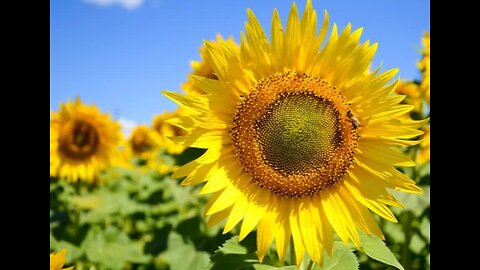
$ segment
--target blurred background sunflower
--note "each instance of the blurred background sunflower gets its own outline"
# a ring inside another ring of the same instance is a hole
[[[76,98],[75,101],[68,101],[61,105],[59,112],[51,112],[50,129],[50,175],[74,182],[80,180],[91,182],[95,181],[97,176],[100,171],[119,162],[119,157],[118,146],[122,138],[120,127],[118,123],[112,120],[109,114],[102,114],[96,105],[86,105],[81,102],[80,98]]]

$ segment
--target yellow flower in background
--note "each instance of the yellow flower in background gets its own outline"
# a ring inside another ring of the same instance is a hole
[[[122,136],[119,123],[113,121],[108,114],[102,114],[98,108],[94,105],[89,106],[82,103],[78,97],[74,102],[70,101],[60,105],[60,110],[57,112],[52,112],[50,124],[50,175],[65,179],[74,182],[80,179],[87,181],[92,182],[100,171],[119,162],[119,158],[118,145],[121,140]]]
[[[168,173],[179,167],[177,166],[166,162],[163,156],[160,155],[160,149],[156,132],[147,126],[145,125],[140,125],[133,128],[132,132],[127,141],[126,149],[125,153],[126,153],[127,160],[131,160],[133,158],[137,158],[141,160],[140,166],[149,169],[153,169],[157,171],[162,174]]]
[[[164,147],[169,154],[180,154],[185,150],[185,146],[177,142],[171,140],[171,138],[184,135],[186,133],[182,129],[166,121],[178,116],[177,112],[165,112],[156,116],[155,116],[153,121],[152,128],[155,132],[155,138],[157,143],[160,147]]]
[[[423,140],[420,144],[420,149],[418,153],[417,158],[416,160],[417,164],[422,165],[430,161],[430,127],[429,127],[427,128],[426,128],[423,136]]]
[[[169,121],[186,130],[187,135],[179,138],[185,146],[208,149],[201,157],[183,166],[172,175],[177,178],[186,177],[181,185],[205,184],[200,194],[212,194],[205,210],[210,226],[226,219],[224,233],[229,232],[241,221],[240,241],[256,227],[258,254],[260,262],[275,239],[278,256],[283,260],[292,236],[297,265],[301,264],[305,250],[315,263],[322,264],[324,249],[331,255],[334,231],[346,243],[352,241],[357,247],[361,246],[358,230],[383,238],[382,232],[371,215],[370,210],[391,222],[398,222],[388,206],[403,207],[386,188],[413,193],[423,193],[413,181],[394,167],[416,165],[397,147],[415,145],[419,142],[408,140],[423,134],[418,128],[427,122],[400,118],[415,108],[410,105],[399,104],[404,97],[391,93],[398,83],[390,83],[398,70],[365,72],[373,58],[378,44],[360,43],[362,29],[353,30],[350,24],[339,34],[335,24],[323,47],[329,24],[326,11],[320,32],[317,32],[317,16],[308,0],[303,16],[299,18],[296,5],[292,5],[285,30],[275,9],[272,16],[270,40],[252,11],[248,9],[248,20],[238,51],[224,43],[205,42],[206,59],[211,63],[216,79],[199,76],[190,76],[192,86],[201,89],[207,95],[195,96],[164,92],[168,97],[183,107],[185,114]]]
[[[423,54],[423,58],[418,64],[419,69],[422,71],[422,79],[421,88],[424,93],[425,98],[429,105],[430,103],[430,32],[429,34],[428,32],[424,34],[424,38],[422,39],[422,43],[424,47],[424,49],[422,53]]]
[[[67,251],[67,249],[63,249],[58,252],[55,252],[50,255],[50,270],[70,270],[74,269],[74,267],[62,268],[64,265],[66,257]]]
[[[132,157],[136,157],[145,160],[149,161],[158,149],[158,145],[156,144],[155,133],[152,129],[145,125],[139,125],[134,128],[127,141],[126,151],[128,156],[132,158]]]
[[[206,50],[205,46],[201,46],[200,51],[201,61],[192,61],[191,66],[193,70],[190,74],[191,75],[203,77],[216,80],[217,78],[211,65],[207,59]],[[182,86],[182,90],[184,90],[187,94],[194,95],[198,95],[205,94],[205,91],[198,87],[188,79]],[[216,35],[217,41],[211,41],[212,46],[217,46],[224,45],[228,46],[232,49],[238,48],[238,46],[231,37],[226,40],[225,41],[221,35]]]
[[[403,82],[401,81],[395,89],[395,93],[396,92],[401,95],[406,95],[406,99],[405,102],[414,106],[415,107],[415,111],[421,111],[422,109],[422,102],[420,86],[417,84],[413,82]]]

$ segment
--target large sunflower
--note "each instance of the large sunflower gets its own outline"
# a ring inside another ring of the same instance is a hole
[[[181,138],[185,145],[208,149],[201,157],[185,165],[174,173],[174,177],[186,177],[181,184],[186,185],[206,182],[200,193],[212,195],[205,209],[211,225],[227,219],[223,232],[228,232],[241,220],[240,241],[257,226],[257,241],[258,255],[260,262],[274,239],[278,255],[282,261],[292,236],[297,265],[301,263],[305,250],[316,263],[322,264],[324,249],[331,255],[334,231],[346,244],[351,240],[357,247],[361,246],[358,230],[384,238],[369,210],[392,222],[398,221],[387,206],[403,206],[388,192],[387,188],[414,193],[422,193],[415,183],[393,166],[415,166],[414,162],[402,153],[398,146],[410,146],[419,142],[407,140],[422,134],[418,129],[426,121],[414,121],[399,117],[411,111],[414,106],[399,104],[404,97],[393,92],[397,82],[389,83],[398,70],[367,72],[378,44],[359,43],[362,29],[353,30],[350,24],[339,35],[335,24],[325,45],[321,47],[327,34],[328,16],[326,12],[321,29],[317,33],[317,17],[309,0],[303,15],[299,18],[296,5],[292,7],[284,30],[278,14],[274,9],[269,40],[252,11],[248,9],[248,20],[238,51],[225,44],[216,47],[210,42],[205,42],[207,58],[218,80],[191,75],[191,82],[208,94],[196,96],[165,92],[167,96],[182,106],[188,112],[188,117],[180,117],[171,121],[189,133]]]
[[[52,112],[50,124],[50,175],[59,177],[74,182],[80,179],[87,181],[94,181],[96,176],[99,171],[117,163],[119,157],[118,152],[118,145],[122,136],[119,124],[111,120],[109,114],[102,114],[97,107],[93,105],[89,106],[83,104],[78,97],[74,102],[69,101],[60,105],[59,113]]]

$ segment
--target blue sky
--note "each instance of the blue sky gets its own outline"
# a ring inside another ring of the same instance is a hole
[[[56,112],[60,103],[79,95],[85,103],[96,103],[102,111],[111,113],[113,117],[124,122],[150,123],[155,114],[175,109],[176,105],[160,94],[163,89],[178,91],[190,71],[190,61],[199,59],[198,51],[203,39],[214,39],[216,33],[233,37],[238,42],[246,17],[246,8],[252,8],[268,34],[272,10],[276,7],[285,23],[292,1],[256,0],[174,0],[51,0],[50,93],[50,108]],[[313,0],[314,7],[322,16],[324,8],[328,10],[331,22],[336,22],[341,29],[350,21],[354,28],[364,27],[362,39],[380,42],[374,61],[374,66],[383,63],[383,69],[400,67],[400,78],[420,78],[416,63],[420,57],[422,32],[430,30],[430,4],[428,0]],[[300,11],[304,8],[305,0],[296,1]]]

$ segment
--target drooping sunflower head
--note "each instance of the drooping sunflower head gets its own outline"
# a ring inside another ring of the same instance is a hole
[[[118,145],[121,140],[122,136],[119,124],[111,120],[109,114],[102,114],[97,107],[93,105],[90,106],[83,104],[78,97],[74,102],[70,101],[60,105],[60,110],[57,112],[52,112],[50,124],[50,175],[74,182],[78,180],[94,181],[99,171],[116,164],[119,162],[118,153]]]
[[[321,29],[317,31],[317,14],[308,0],[302,17],[298,15],[296,4],[292,7],[284,30],[278,12],[274,9],[269,39],[252,11],[248,9],[248,20],[238,50],[223,44],[217,45],[205,41],[207,60],[211,64],[217,79],[199,76],[190,76],[191,83],[207,93],[196,97],[169,92],[164,94],[185,108],[186,114],[171,121],[188,132],[178,140],[188,146],[208,149],[201,157],[185,165],[174,173],[173,177],[185,177],[183,185],[206,183],[200,193],[212,195],[206,209],[210,226],[226,219],[224,232],[228,232],[241,220],[240,241],[257,226],[258,255],[260,262],[274,239],[278,255],[282,261],[292,236],[297,264],[301,264],[305,250],[316,263],[322,264],[324,249],[331,255],[334,231],[345,243],[352,241],[357,247],[361,246],[357,229],[382,237],[382,233],[371,215],[370,210],[391,221],[397,222],[388,206],[403,206],[388,192],[387,188],[414,193],[421,193],[415,182],[397,170],[394,166],[415,166],[414,162],[404,155],[399,147],[413,145],[419,142],[408,140],[423,134],[417,129],[427,121],[416,121],[402,117],[412,110],[413,106],[399,103],[405,98],[394,93],[397,82],[392,80],[398,70],[368,70],[378,45],[368,42],[360,43],[361,29],[353,30],[349,23],[339,35],[335,24],[327,41],[328,17],[326,11]]]
[[[200,61],[191,61],[190,65],[193,69],[190,75],[198,76],[202,77],[216,80],[217,78],[211,65],[206,59],[207,58],[205,45],[200,48],[200,57],[201,57]],[[198,87],[189,80],[182,84],[182,88],[187,94],[194,95],[201,95],[206,93],[202,89]],[[217,40],[211,42],[212,46],[217,46],[224,45],[228,46],[232,48],[236,48],[239,46],[234,42],[232,37],[230,37],[226,40],[218,33],[216,37]]]
[[[73,270],[74,268],[75,267],[61,268],[64,266],[66,258],[67,253],[67,249],[62,249],[61,251],[55,252],[50,255],[50,270]]]
[[[169,154],[179,154],[185,150],[185,146],[170,139],[178,136],[182,136],[186,133],[183,129],[176,126],[168,122],[168,120],[178,116],[177,112],[165,112],[155,116],[153,120],[152,128],[155,133],[155,138],[157,145],[166,149]]]

